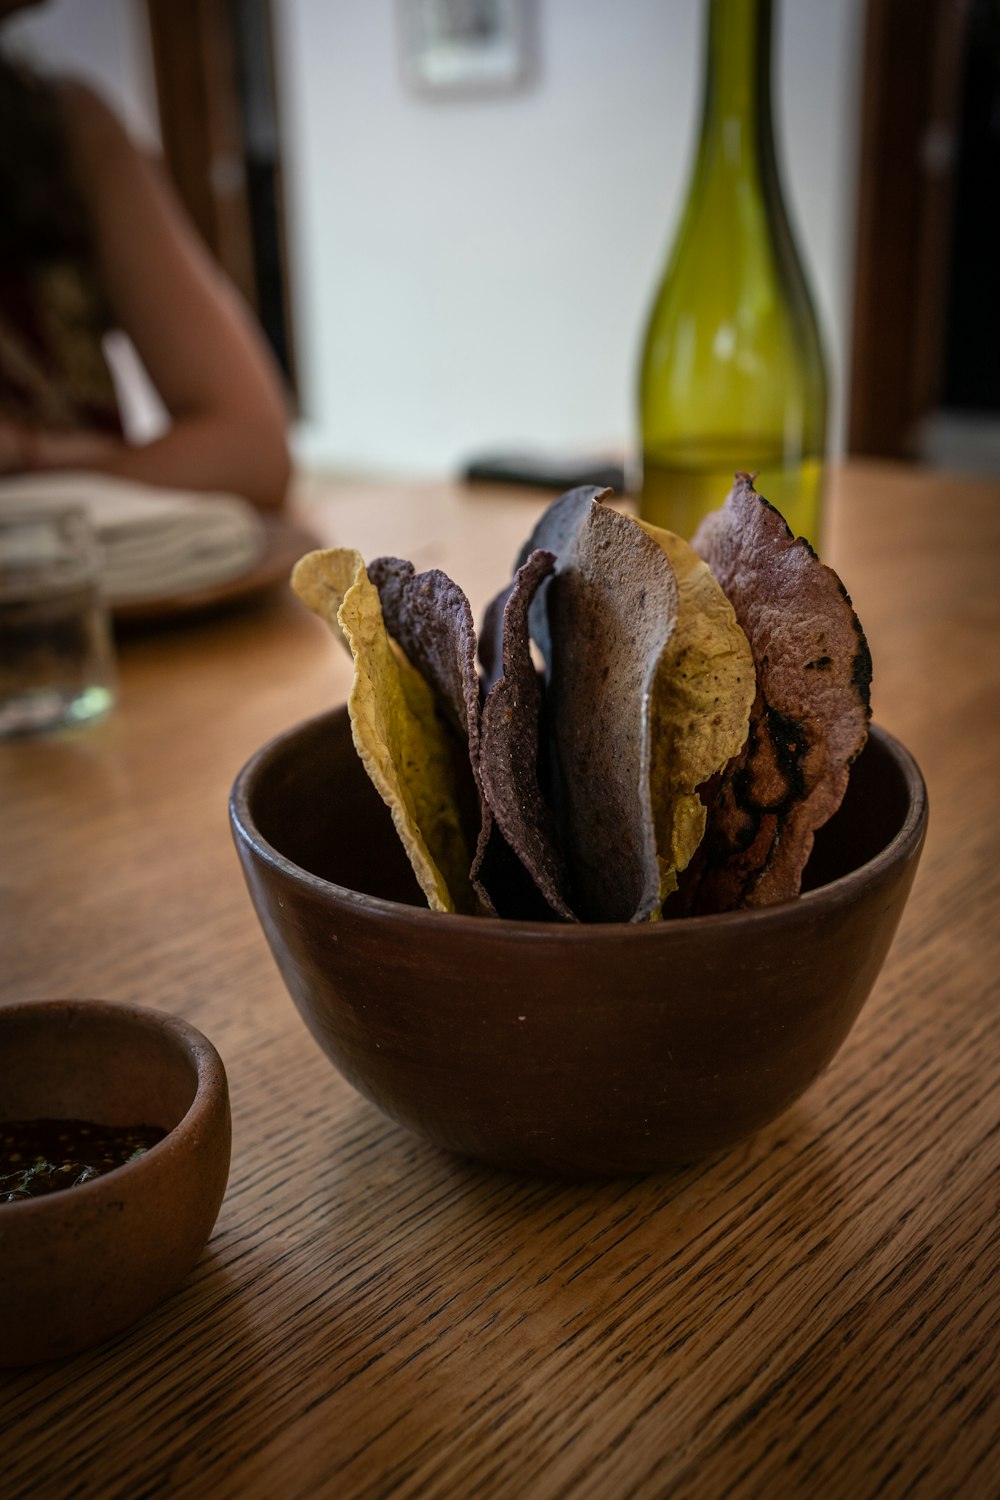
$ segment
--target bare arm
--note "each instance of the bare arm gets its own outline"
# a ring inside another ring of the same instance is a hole
[[[117,323],[131,338],[172,420],[165,435],[140,447],[91,433],[32,433],[32,467],[86,467],[160,485],[237,492],[262,508],[282,504],[289,476],[284,395],[275,365],[248,311],[204,249],[158,169],[135,148],[114,116],[89,90],[75,84],[63,86],[76,170],[94,221],[99,263]]]

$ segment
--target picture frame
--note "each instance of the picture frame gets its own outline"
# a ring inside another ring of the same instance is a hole
[[[403,68],[408,85],[418,93],[447,96],[494,95],[517,91],[529,85],[535,73],[533,0],[397,0]]]

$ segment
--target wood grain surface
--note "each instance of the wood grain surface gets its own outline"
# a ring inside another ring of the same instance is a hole
[[[349,663],[321,626],[285,592],[229,615],[121,638],[121,704],[106,724],[68,736],[0,745],[1,999],[92,995],[158,1007],[185,1016],[215,1041],[228,1069],[234,1109],[233,1174],[214,1237],[196,1270],[168,1302],[115,1341],[61,1364],[0,1374],[0,1496],[7,1500],[59,1497],[560,1497],[914,1497],[994,1500],[1000,1493],[1000,1054],[998,1050],[1000,486],[868,463],[835,474],[826,552],[851,590],[874,651],[876,718],[914,751],[929,784],[932,826],[917,883],[887,965],[858,1024],[828,1073],[778,1122],[730,1153],[663,1176],[595,1184],[519,1179],[448,1157],[388,1122],[337,1077],[296,1018],[255,921],[228,834],[226,797],[236,770],[265,739],[346,696]],[[528,492],[442,486],[363,486],[314,480],[300,486],[300,518],[327,540],[447,568],[479,609],[502,581],[544,500]]]

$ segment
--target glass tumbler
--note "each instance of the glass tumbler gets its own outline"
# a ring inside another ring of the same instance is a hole
[[[109,712],[116,699],[115,667],[108,612],[101,592],[99,551],[85,512],[78,508],[38,509],[0,512],[0,737],[38,733],[97,720]]]

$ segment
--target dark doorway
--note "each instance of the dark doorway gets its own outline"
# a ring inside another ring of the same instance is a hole
[[[995,354],[1000,338],[1000,291],[996,266],[1000,207],[1000,0],[867,0],[848,442],[848,451],[988,472],[1000,472],[1000,375]]]
[[[958,134],[942,404],[946,409],[1000,412],[1000,192],[1000,0],[972,0],[968,22]]]
[[[939,405],[942,393],[947,322],[956,153],[968,19],[968,0],[868,0],[865,39],[848,442],[850,452],[895,457],[915,457],[922,419]]]
[[[164,154],[173,181],[203,239],[256,314],[294,393],[296,382],[283,207],[281,145],[276,91],[270,0],[146,0]]]

